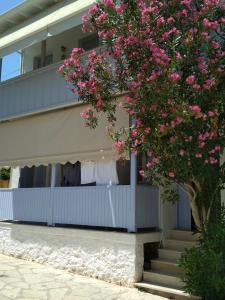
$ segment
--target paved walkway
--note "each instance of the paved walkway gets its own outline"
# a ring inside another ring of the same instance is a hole
[[[22,300],[166,300],[164,298],[140,292],[135,289],[131,289],[110,284],[97,280],[54,269],[48,266],[22,260],[6,256],[0,255],[0,300],[7,300],[11,299]]]

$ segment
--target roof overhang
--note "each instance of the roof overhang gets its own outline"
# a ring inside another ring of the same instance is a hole
[[[56,4],[57,3],[64,1],[62,0],[24,0],[22,3],[14,7],[6,12],[2,14],[0,14],[0,35],[4,35],[7,31],[29,19],[46,9]]]
[[[37,16],[28,20],[27,22],[24,22],[24,26],[19,26],[16,31],[11,31],[7,34],[1,37],[0,38],[0,58],[14,51],[22,49],[38,42],[51,36],[58,34],[76,26],[81,24],[81,17],[94,2],[95,4],[95,0],[78,0],[76,1],[65,1],[61,4],[56,5],[55,9],[51,9],[49,12],[41,16]]]

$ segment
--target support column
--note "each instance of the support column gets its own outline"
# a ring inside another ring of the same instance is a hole
[[[43,40],[41,43],[41,67],[44,67],[45,65],[46,54],[47,44],[46,40]]]
[[[53,190],[56,185],[56,164],[52,164],[51,167],[51,180],[50,197],[50,208],[48,222],[48,226],[54,226],[55,224],[53,222],[53,218],[54,202],[54,190]]]
[[[2,63],[3,59],[1,57],[0,60],[0,84],[2,80]]]
[[[56,185],[56,164],[52,164],[51,167],[51,188],[54,188]]]
[[[137,231],[136,216],[136,206],[137,188],[137,158],[135,154],[131,154],[130,161],[130,176],[131,194],[131,216],[130,225],[128,229],[129,232],[135,232]]]

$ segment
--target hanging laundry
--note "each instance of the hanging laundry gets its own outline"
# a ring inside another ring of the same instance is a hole
[[[95,180],[97,185],[112,184],[114,185],[119,183],[117,171],[116,162],[115,160],[101,160],[96,162],[95,173]]]
[[[95,178],[95,163],[91,161],[85,161],[81,163],[81,184],[88,184],[92,183],[96,181]]]

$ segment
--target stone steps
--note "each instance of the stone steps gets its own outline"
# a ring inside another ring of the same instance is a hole
[[[160,273],[156,271],[144,271],[143,274],[143,279],[145,282],[149,282],[153,284],[156,284],[161,285],[163,282],[163,285],[168,286],[172,288],[182,289],[183,287],[183,283],[182,283],[180,278],[173,274],[165,272],[160,272]]]
[[[192,297],[183,291],[182,290],[184,285],[180,278],[183,272],[183,271],[178,265],[178,261],[185,249],[189,249],[195,246],[199,237],[198,235],[193,235],[192,231],[176,230],[172,230],[170,233],[169,239],[166,239],[164,245],[166,246],[162,249],[158,249],[158,259],[151,259],[151,270],[143,271],[143,282],[137,283],[136,286],[138,288],[160,296],[167,297],[170,299],[180,300],[191,299],[200,299],[197,297]]]
[[[189,249],[195,246],[196,244],[196,242],[192,241],[179,240],[171,239],[166,239],[165,242],[165,248],[172,250],[177,250],[182,252],[186,249]]]
[[[177,262],[169,261],[170,260],[158,259],[153,259],[155,260],[151,260],[151,270],[157,272],[168,272],[168,273],[177,275],[178,274],[182,274],[183,272],[183,270],[178,266]]]
[[[158,254],[160,259],[168,260],[170,261],[177,262],[177,260],[179,260],[181,256],[182,253],[183,252],[174,250],[163,248],[159,249],[158,250]]]
[[[194,241],[196,242],[200,237],[199,233],[193,233],[192,231],[178,230],[171,230],[170,234],[170,238],[173,239],[177,240]]]

